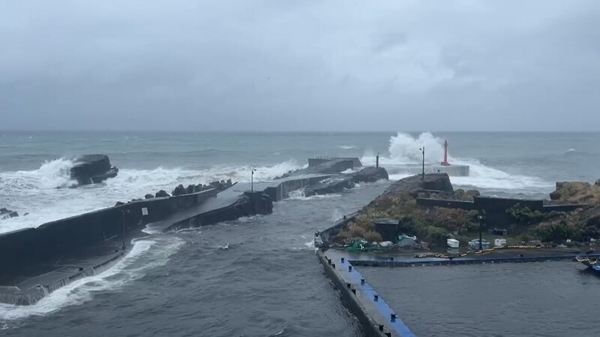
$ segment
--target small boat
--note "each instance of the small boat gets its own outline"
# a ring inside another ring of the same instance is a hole
[[[588,267],[590,269],[598,273],[600,273],[600,263],[598,260],[598,258],[594,259],[590,259],[589,257],[584,257],[576,256],[576,261],[581,263]]]
[[[469,247],[472,249],[478,250],[480,248],[480,244],[479,239],[474,239],[469,242]],[[491,244],[487,240],[483,239],[482,238],[481,245],[483,249],[487,249],[489,248]]]

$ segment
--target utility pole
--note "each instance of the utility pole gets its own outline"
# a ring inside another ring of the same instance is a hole
[[[376,168],[379,168],[379,158],[380,152],[378,152],[376,158]]]
[[[425,162],[425,146],[423,146],[423,147],[419,149],[422,153],[422,180],[424,180],[425,174],[424,166]]]
[[[479,220],[479,225],[480,223],[479,230],[479,250],[481,251],[483,250],[482,237],[483,229],[486,219],[486,213],[485,209],[481,209],[483,210],[480,210],[480,215],[478,216]]]
[[[254,171],[255,171],[252,167],[251,172],[251,191],[253,194],[254,189],[253,191],[253,179]]]

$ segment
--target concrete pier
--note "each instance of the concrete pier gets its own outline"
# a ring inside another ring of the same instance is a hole
[[[335,251],[328,251],[326,252],[318,251],[317,255],[321,264],[323,265],[325,273],[333,282],[337,289],[339,290],[343,300],[346,305],[360,321],[367,336],[380,337],[412,337],[416,336],[412,332],[400,318],[400,315],[391,308],[386,302],[353,266],[351,262],[347,260],[344,254],[339,254]]]
[[[477,255],[450,259],[446,258],[419,258],[403,256],[384,256],[365,253],[348,253],[344,251],[330,249],[317,252],[318,259],[324,267],[325,275],[331,279],[340,293],[344,303],[348,308],[359,320],[368,336],[415,336],[408,326],[402,321],[400,309],[405,310],[410,308],[391,308],[372,285],[364,277],[355,267],[406,267],[429,266],[453,266],[479,264],[518,263],[566,260],[573,260],[583,254],[569,253],[560,254],[545,252],[545,255],[532,249],[531,254],[519,254],[507,256],[489,256]],[[590,253],[585,256],[596,258],[600,258],[600,253]]]

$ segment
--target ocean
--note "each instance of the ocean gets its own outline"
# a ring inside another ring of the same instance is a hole
[[[403,164],[421,162],[420,146],[426,147],[426,163],[437,163],[442,160],[444,139],[449,141],[450,163],[470,165],[470,177],[451,177],[454,188],[477,189],[486,195],[534,198],[547,197],[557,181],[594,181],[600,177],[599,133],[225,133],[103,132],[0,132],[0,206],[18,211],[22,217],[0,220],[0,232],[41,225],[46,222],[106,207],[164,189],[169,192],[178,184],[205,183],[216,180],[249,181],[251,169],[256,169],[254,180],[268,180],[294,169],[303,168],[311,156],[357,156],[366,164],[375,164],[375,154],[381,153],[380,164],[388,170],[391,180],[407,176],[400,170]],[[78,281],[52,294],[30,308],[0,305],[0,335],[15,336],[220,336],[315,336],[334,334],[345,336],[363,336],[360,326],[344,308],[315,258],[312,237],[315,230],[327,228],[337,219],[362,207],[382,192],[391,182],[358,185],[344,193],[306,198],[300,193],[275,205],[273,214],[246,218],[191,230],[149,236],[135,241],[132,251],[114,267],[95,277]],[[118,176],[101,184],[73,189],[67,173],[77,154],[106,153],[120,170]],[[527,278],[548,278],[557,273],[574,273],[573,268],[537,268]],[[598,283],[580,281],[580,292],[597,290]],[[579,309],[593,310],[594,301],[582,297]],[[532,296],[527,305],[543,307],[549,303]],[[420,276],[404,273],[416,288]],[[417,332],[426,321],[415,320],[410,325]],[[545,316],[546,331],[552,331],[552,317]],[[462,324],[466,330],[469,322],[452,322],[459,332]],[[473,305],[477,299],[464,298],[465,304]],[[556,284],[555,293],[565,285]],[[434,296],[426,301],[436,305]],[[511,324],[509,318],[499,326]],[[442,278],[447,269],[439,269]]]

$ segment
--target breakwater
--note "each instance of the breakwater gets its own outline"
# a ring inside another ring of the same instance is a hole
[[[80,278],[96,274],[104,270],[124,256],[128,242],[133,238],[145,235],[149,231],[164,232],[189,227],[196,227],[258,214],[270,214],[273,210],[273,202],[287,198],[290,192],[318,184],[312,191],[315,195],[342,191],[346,186],[331,182],[321,183],[332,176],[328,174],[308,174],[301,172],[290,177],[268,182],[232,184],[226,184],[224,189],[207,187],[200,191],[187,193],[194,190],[193,186],[187,190],[179,187],[181,194],[170,196],[163,191],[157,192],[158,197],[118,204],[112,207],[44,224],[36,228],[31,228],[0,234],[0,267],[3,272],[0,276],[0,301],[11,304],[28,305],[33,304],[47,294]],[[367,168],[352,175],[344,175],[343,179],[365,181],[388,177],[384,169],[371,170]],[[341,169],[332,163],[325,163],[319,167],[328,172],[334,167]]]
[[[83,277],[94,275],[108,268],[122,257],[126,250],[126,240],[144,234],[140,231],[149,223],[202,203],[217,196],[217,190],[211,189],[191,194],[136,201],[44,224],[36,228],[29,228],[0,234],[0,301],[4,303],[23,305],[33,304],[46,295],[57,289]]]

